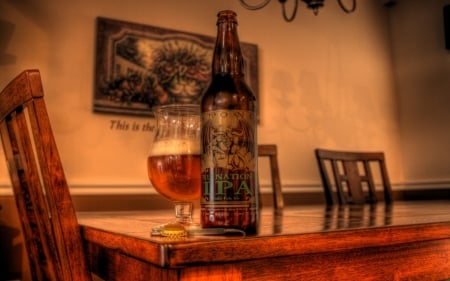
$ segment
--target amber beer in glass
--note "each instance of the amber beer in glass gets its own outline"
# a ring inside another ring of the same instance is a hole
[[[169,199],[175,201],[192,201],[197,200],[200,196],[200,188],[201,184],[200,171],[200,152],[199,143],[185,140],[170,140],[168,141],[155,143],[148,158],[148,172],[149,178],[153,186],[160,194]]]

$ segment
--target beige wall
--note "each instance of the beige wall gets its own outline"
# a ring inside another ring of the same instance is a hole
[[[0,86],[5,84],[24,68],[39,68],[42,74],[52,123],[69,182],[79,192],[102,192],[104,186],[117,186],[116,192],[149,192],[145,163],[145,157],[151,141],[151,133],[110,130],[110,120],[145,123],[152,120],[134,117],[96,114],[92,112],[95,47],[95,17],[100,16],[214,36],[216,31],[215,23],[217,10],[229,8],[238,12],[240,40],[259,45],[260,101],[261,123],[258,128],[260,143],[278,143],[282,181],[286,192],[300,189],[321,190],[313,149],[319,147],[355,150],[382,150],[386,152],[391,178],[395,189],[410,181],[419,182],[432,179],[438,181],[450,179],[449,152],[439,153],[448,146],[450,137],[447,123],[436,124],[434,118],[449,120],[450,113],[441,106],[439,113],[429,115],[420,128],[434,124],[433,132],[437,132],[444,141],[426,142],[419,138],[413,142],[410,137],[417,137],[415,114],[410,102],[421,104],[422,95],[432,96],[427,86],[431,83],[441,100],[448,96],[448,85],[444,94],[441,83],[446,80],[427,81],[417,90],[402,74],[404,60],[394,60],[392,56],[403,53],[401,44],[392,51],[389,15],[397,12],[385,8],[379,0],[358,1],[358,11],[350,15],[342,12],[335,1],[328,1],[317,17],[302,4],[296,19],[292,24],[282,21],[280,5],[275,0],[262,11],[248,11],[241,7],[237,0],[203,0],[187,1],[165,0],[120,1],[116,0],[86,0],[72,1],[50,0],[2,0],[0,4],[0,19],[14,25],[14,31],[1,52],[12,56],[12,62],[0,62]],[[439,165],[438,171],[425,170],[421,163],[429,154],[424,152],[431,147],[435,156],[425,164]],[[409,100],[407,85],[415,89],[417,100]],[[8,186],[8,177],[1,171],[0,185]],[[448,54],[441,50],[432,50],[446,55],[446,66],[441,68],[448,74]],[[421,150],[420,158],[411,156],[417,150]],[[268,178],[263,174],[261,183],[268,184]],[[394,76],[394,62],[398,63],[398,72]],[[430,1],[438,6],[445,1]],[[393,32],[403,33],[400,27]],[[398,19],[400,25],[408,22]],[[399,78],[401,83],[395,83],[395,77]],[[395,9],[402,10],[399,4]]]
[[[408,1],[408,5],[402,5],[392,11],[391,19],[396,75],[400,114],[402,153],[405,177],[409,181],[428,181],[432,182],[439,181],[450,182],[450,50],[445,49],[445,43],[443,19],[443,6],[450,5],[450,0],[438,0],[428,1],[414,0]]]

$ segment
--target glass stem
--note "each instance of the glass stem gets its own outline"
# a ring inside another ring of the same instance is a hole
[[[189,202],[180,202],[176,201],[175,203],[174,201],[175,213],[177,222],[181,223],[182,224],[191,224],[192,222],[193,203]]]

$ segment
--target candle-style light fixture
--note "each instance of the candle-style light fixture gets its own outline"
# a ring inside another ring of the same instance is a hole
[[[289,17],[286,11],[286,4],[287,0],[278,0],[282,7],[282,14],[285,21],[290,22],[295,19],[298,7],[298,3],[301,1],[306,3],[308,9],[312,9],[314,14],[317,15],[319,11],[324,5],[324,0],[294,0],[294,7]],[[260,3],[255,5],[247,3],[247,0],[239,0],[243,7],[250,10],[258,10],[263,8],[268,5],[271,0],[264,0]],[[342,10],[347,13],[353,13],[356,9],[356,0],[351,0],[351,5],[348,7],[342,3],[342,0],[337,0],[338,3]]]

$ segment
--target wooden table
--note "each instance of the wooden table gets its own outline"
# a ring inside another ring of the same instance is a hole
[[[365,280],[442,280],[450,278],[450,201],[421,201],[417,202],[395,202],[391,206],[380,204],[373,206],[353,206],[328,208],[324,206],[304,206],[286,207],[281,215],[274,214],[272,209],[262,209],[259,234],[250,236],[197,236],[176,240],[150,236],[150,229],[169,220],[172,215],[170,210],[159,211],[78,213],[91,271],[106,280],[209,280]]]

